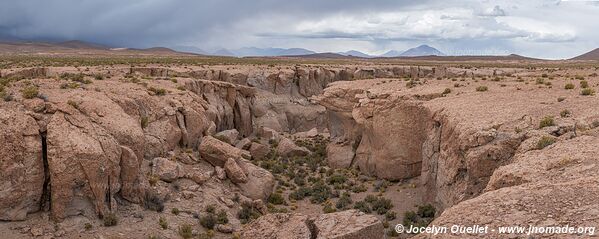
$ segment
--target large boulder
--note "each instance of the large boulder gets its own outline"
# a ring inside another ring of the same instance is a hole
[[[253,142],[252,141],[249,151],[253,159],[261,159],[265,157],[270,151],[270,148],[267,146],[259,143]]]
[[[226,162],[224,166],[224,169],[226,173],[230,180],[234,183],[243,183],[247,182],[248,179],[246,175],[243,170],[239,167],[235,160],[231,158],[229,158]]]
[[[275,183],[275,179],[273,175],[268,171],[260,167],[253,164],[247,160],[241,159],[236,161],[247,176],[247,182],[243,183],[237,183],[237,186],[240,188],[243,195],[252,199],[260,199],[266,201],[267,199],[273,191]]]
[[[48,164],[51,181],[51,210],[54,217],[59,220],[69,215],[73,215],[88,211],[90,206],[86,202],[91,202],[93,210],[100,216],[105,215],[110,211],[116,210],[117,204],[114,195],[120,191],[120,172],[121,148],[116,139],[103,129],[84,116],[67,107],[62,108],[69,113],[57,112],[53,115],[47,127],[47,149]]]
[[[248,159],[250,154],[227,143],[217,139],[211,136],[204,136],[200,145],[199,150],[201,157],[210,163],[214,166],[224,167],[225,162],[230,158],[234,158],[235,159],[244,157]]]
[[[244,238],[278,239],[311,239],[311,232],[307,224],[308,220],[308,216],[300,214],[275,213],[265,215],[254,221],[244,226],[241,232],[241,237]]]
[[[21,111],[2,105],[0,109],[0,183],[0,220],[25,220],[28,213],[34,212],[40,209],[40,200],[42,196],[45,175],[42,157],[42,139],[39,132],[39,128],[35,120]]]
[[[384,238],[384,229],[381,221],[376,216],[362,213],[362,212],[355,210],[348,210],[335,213],[324,214],[320,215],[312,220],[312,224],[315,226],[317,234],[317,239],[351,239],[374,238]]]
[[[172,182],[184,175],[183,167],[178,163],[174,161],[164,158],[155,158],[152,162],[152,173],[157,176],[162,180],[166,182]]]
[[[236,144],[238,140],[239,132],[235,129],[229,129],[231,130],[226,130],[219,132],[214,135],[214,137],[228,143],[232,145],[234,145]]]
[[[345,145],[332,143],[327,146],[327,158],[328,166],[335,169],[340,168],[349,168],[351,165],[355,155],[351,146],[352,145]]]
[[[281,140],[280,140],[276,149],[278,154],[283,157],[305,156],[310,154],[310,152],[307,148],[298,146],[291,140],[287,138],[281,137]]]
[[[382,223],[376,216],[365,214],[356,210],[348,210],[340,212],[310,216],[300,214],[280,213],[268,214],[261,217],[242,228],[241,235],[244,238],[279,238],[302,239],[314,238],[319,239],[348,239],[377,238],[384,238],[384,229]]]

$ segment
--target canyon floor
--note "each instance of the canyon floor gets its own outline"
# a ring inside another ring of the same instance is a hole
[[[495,228],[502,226],[557,226],[594,227],[599,225],[599,162],[597,156],[599,152],[599,66],[596,62],[576,61],[498,60],[494,59],[463,61],[258,58],[212,58],[189,56],[114,56],[7,56],[0,59],[0,233],[6,238],[407,238],[524,238],[519,234],[396,234],[396,224],[423,226],[480,225]],[[587,238],[588,233],[538,234],[533,238]]]

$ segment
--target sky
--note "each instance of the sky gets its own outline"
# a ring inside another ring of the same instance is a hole
[[[503,55],[513,53],[527,56],[551,59],[569,58],[599,47],[599,1],[565,0],[417,0],[252,0],[0,0],[0,38],[52,41],[81,40],[117,47],[192,46],[211,51],[222,48],[233,49],[244,47],[277,47],[286,48],[299,47],[321,52],[335,52],[356,50],[371,54],[381,54],[389,50],[401,51],[423,44],[428,44],[449,55]]]

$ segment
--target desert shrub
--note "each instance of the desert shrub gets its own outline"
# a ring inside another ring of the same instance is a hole
[[[536,80],[536,84],[544,84],[545,82],[545,80],[541,78],[537,78]]]
[[[383,215],[384,214],[390,209],[393,207],[391,200],[383,197],[379,197],[377,200],[371,203],[372,209],[372,210],[377,212],[379,215]]]
[[[200,217],[200,224],[205,228],[209,229],[213,229],[217,222],[217,219],[213,213],[205,213],[204,215]]]
[[[361,183],[359,184],[353,185],[351,189],[352,192],[356,193],[365,192],[367,191],[367,187],[363,184]]]
[[[176,88],[181,91],[186,91],[186,90],[185,86],[179,85],[181,86],[177,86]]]
[[[430,204],[425,204],[427,205],[422,205],[418,206],[418,210],[417,212],[418,216],[422,217],[423,218],[432,218],[434,217],[436,212],[436,208]]]
[[[148,90],[154,93],[155,95],[162,96],[166,94],[166,90],[162,88],[158,88],[150,87]]]
[[[164,209],[164,202],[162,198],[160,197],[155,193],[151,191],[146,192],[146,193],[144,197],[144,207],[147,209],[159,212],[162,212]]]
[[[178,208],[175,207],[171,209],[171,213],[175,215],[179,215],[180,211]]]
[[[31,99],[37,97],[39,93],[39,91],[38,87],[32,85],[24,87],[21,91],[22,95],[23,98],[27,99]]]
[[[542,149],[556,142],[555,138],[547,136],[544,136],[537,142],[536,149]]]
[[[540,121],[539,125],[539,128],[550,127],[548,126],[553,126],[555,125],[554,120],[555,119],[551,116],[546,116]]]
[[[179,227],[178,233],[182,238],[187,239],[192,238],[193,236],[193,230],[191,225],[189,224],[184,224],[180,226]]]
[[[88,222],[89,223],[85,223],[84,225],[84,229],[86,230],[90,230],[94,227],[93,226],[92,224]]]
[[[336,212],[336,210],[332,205],[330,202],[328,202],[324,204],[323,208],[323,212],[326,213],[331,213]]]
[[[67,103],[69,105],[76,109],[79,109],[79,106],[77,102],[70,100],[68,100]]]
[[[330,187],[321,182],[315,184],[312,188],[311,197],[311,202],[314,203],[321,203],[326,201],[331,195],[331,191]]]
[[[298,189],[289,194],[289,199],[297,200],[301,200],[312,195],[312,189],[309,187],[299,187]]]
[[[563,87],[567,90],[574,89],[575,87],[575,85],[571,83],[568,83]]]
[[[273,193],[269,196],[268,201],[268,202],[273,204],[276,205],[282,205],[286,204],[286,202],[282,195],[279,193]]]
[[[338,209],[342,209],[344,210],[348,208],[352,203],[352,201],[349,193],[346,192],[342,194],[342,195],[339,199],[336,204],[336,208]]]
[[[342,184],[346,182],[347,178],[344,174],[335,174],[330,177],[329,176],[328,180],[327,180],[329,184]]]
[[[476,88],[476,91],[480,92],[484,92],[488,90],[488,87],[486,86],[480,86]]]
[[[245,224],[257,218],[261,215],[251,204],[252,203],[247,202],[243,202],[241,205],[241,209],[238,213],[238,218],[242,224]]]
[[[450,88],[446,88],[443,92],[442,94],[444,95],[449,94],[451,93],[451,89]]]
[[[364,201],[369,203],[371,204],[377,200],[377,197],[376,196],[371,194],[372,195],[367,195],[364,200]]]
[[[160,227],[164,230],[168,229],[168,223],[166,219],[167,218],[161,217],[159,219],[159,223]]]
[[[367,213],[371,213],[372,211],[370,207],[367,202],[363,201],[359,201],[354,204],[354,209],[356,209],[362,212]]]
[[[396,219],[397,216],[395,211],[389,211],[385,213],[385,218],[390,221]]]
[[[594,95],[595,91],[593,89],[589,88],[586,88],[581,91],[581,95],[587,96],[592,95]]]
[[[208,204],[205,208],[205,211],[212,214],[215,213],[216,208],[215,205],[211,204],[209,206]]]
[[[566,110],[562,110],[560,113],[560,116],[563,117],[568,117],[572,114],[571,113],[569,110],[565,109]]]
[[[117,215],[111,212],[106,215],[104,215],[103,219],[103,223],[105,227],[107,227],[114,226],[118,224],[118,220]]]
[[[149,118],[146,116],[142,116],[140,120],[140,124],[142,128],[146,128],[147,127],[149,122]]]
[[[217,224],[227,224],[229,221],[226,211],[224,209],[219,211],[217,215]]]
[[[580,87],[584,89],[584,88],[588,88],[589,86],[588,82],[585,80],[581,81],[580,82]]]

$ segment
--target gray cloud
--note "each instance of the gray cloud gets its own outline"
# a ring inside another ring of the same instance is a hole
[[[464,0],[443,1],[439,0],[414,1],[408,0],[381,0],[377,1],[349,0],[315,0],[293,1],[271,0],[204,0],[200,1],[182,0],[52,0],[0,0],[0,37],[59,41],[77,39],[115,46],[138,47],[187,45],[207,49],[249,47],[302,47],[320,51],[342,51],[354,49],[371,53],[378,53],[392,49],[400,50],[424,43],[435,44],[440,50],[492,52],[513,51],[520,54],[542,57],[566,57],[572,54],[565,50],[564,43],[578,52],[599,46],[599,34],[595,30],[594,22],[599,20],[596,14],[599,6],[581,2],[546,0],[521,1],[515,0],[488,0],[484,1]]]

